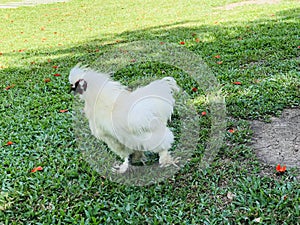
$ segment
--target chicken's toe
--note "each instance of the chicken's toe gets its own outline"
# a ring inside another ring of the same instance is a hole
[[[169,152],[162,152],[161,154],[160,152],[160,157],[159,161],[160,167],[166,167],[172,165],[178,168],[180,167],[177,164],[179,163],[180,157],[173,158],[170,154]]]
[[[126,161],[120,165],[116,165],[112,167],[112,172],[122,174],[126,172],[129,167],[128,161],[127,163]]]

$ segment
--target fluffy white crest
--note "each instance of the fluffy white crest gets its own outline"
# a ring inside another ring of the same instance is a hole
[[[79,62],[75,67],[71,69],[69,76],[69,80],[70,84],[74,85],[78,80],[83,79],[83,78],[85,74],[88,69],[87,70],[87,66],[81,66],[81,65]]]

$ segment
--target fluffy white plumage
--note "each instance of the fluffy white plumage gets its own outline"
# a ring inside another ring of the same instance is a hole
[[[70,71],[69,80],[74,90],[79,93],[85,102],[84,111],[89,123],[92,134],[97,138],[105,142],[111,150],[124,159],[124,163],[115,168],[117,172],[124,173],[128,169],[129,163],[129,156],[134,153],[139,153],[145,151],[158,152],[160,157],[159,162],[161,166],[164,166],[176,163],[168,151],[174,141],[174,137],[172,132],[167,126],[167,122],[171,117],[175,101],[173,97],[173,93],[179,91],[176,81],[171,77],[166,77],[160,80],[156,80],[145,86],[137,89],[132,92],[118,82],[112,80],[108,74],[100,73],[86,67],[81,67],[77,65]]]

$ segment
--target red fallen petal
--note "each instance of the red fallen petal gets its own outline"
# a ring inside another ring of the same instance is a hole
[[[199,90],[195,87],[193,87],[192,90],[193,92],[197,92]]]
[[[215,58],[220,59],[222,57],[219,55],[214,56]]]
[[[30,171],[33,173],[38,171],[42,171],[44,169],[40,166],[34,168]]]
[[[281,172],[285,172],[286,170],[286,166],[284,166],[281,168]]]
[[[52,66],[52,68],[56,69],[60,66],[53,65],[55,66]]]
[[[241,85],[242,83],[238,81],[232,83],[236,85]]]
[[[8,146],[13,144],[13,142],[11,141],[9,141],[5,144]]]
[[[46,83],[50,82],[52,80],[49,78],[47,78],[43,81]]]
[[[201,114],[202,116],[206,116],[207,114],[204,110]]]
[[[186,42],[182,41],[181,40],[180,45],[184,45],[185,43]]]
[[[53,75],[56,77],[60,76],[62,75],[57,73]]]
[[[68,109],[63,109],[58,111],[61,113],[69,112],[68,111]]]
[[[299,46],[296,48],[300,49],[300,46]]]
[[[280,164],[279,163],[276,167],[276,171],[278,171],[279,172],[281,168]]]
[[[160,45],[166,44],[164,42],[160,42]]]
[[[276,171],[279,172],[285,172],[286,170],[286,166],[281,167],[281,166],[279,163],[276,167]]]
[[[223,63],[223,61],[218,61],[217,64],[219,64],[219,65]]]
[[[5,90],[8,90],[14,87],[15,85],[16,84],[11,84],[13,85],[10,85],[6,87],[5,86]]]
[[[234,133],[236,131],[233,129],[229,129],[228,132],[230,133]]]

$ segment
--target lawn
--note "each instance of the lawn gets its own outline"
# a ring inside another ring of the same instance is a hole
[[[145,1],[71,0],[70,2],[11,9],[0,9],[0,117],[0,182],[0,224],[181,224],[299,224],[300,214],[300,184],[296,177],[300,173],[294,168],[288,168],[285,174],[276,174],[275,165],[266,165],[260,162],[250,145],[252,133],[250,121],[256,119],[268,122],[271,116],[279,116],[284,108],[300,107],[300,87],[299,64],[300,43],[299,2],[288,0],[266,5],[252,4],[225,10],[222,6],[240,1],[235,0],[197,1]],[[201,167],[202,158],[210,135],[209,131],[213,120],[211,106],[205,99],[206,92],[183,69],[157,62],[140,63],[132,60],[130,65],[117,71],[113,77],[128,85],[149,77],[174,76],[178,83],[190,97],[190,101],[199,115],[197,123],[200,127],[199,137],[192,159],[179,172],[159,183],[146,186],[131,186],[114,182],[96,170],[85,158],[76,141],[76,127],[72,116],[75,109],[74,97],[69,91],[68,76],[70,69],[79,62],[92,65],[120,44],[129,44],[135,41],[149,41],[160,43],[169,43],[199,56],[206,64],[219,83],[226,102],[227,119],[224,142],[214,160],[208,167]],[[38,166],[43,167],[41,171],[31,172]],[[204,117],[202,111],[208,112]]]

